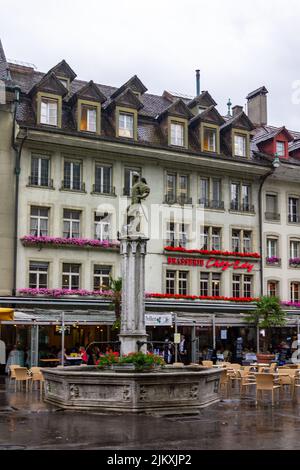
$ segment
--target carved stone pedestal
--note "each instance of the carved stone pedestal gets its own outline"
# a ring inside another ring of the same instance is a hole
[[[148,238],[141,236],[132,236],[122,237],[120,240],[120,252],[122,259],[122,303],[121,328],[119,337],[121,342],[121,355],[127,354],[133,352],[138,352],[138,347],[137,342],[145,342],[147,339],[145,324],[145,303],[144,299],[145,287],[145,258]],[[140,349],[145,353],[147,349],[145,345]]]

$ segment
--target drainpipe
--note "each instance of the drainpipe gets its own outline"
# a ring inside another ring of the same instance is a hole
[[[20,92],[19,87],[15,87],[14,115],[13,120],[12,145],[13,150],[14,149],[16,156],[15,173],[16,177],[15,194],[15,201],[14,224],[14,244],[13,276],[13,295],[16,296],[16,289],[17,267],[17,253],[18,231],[18,219],[19,197],[19,177],[21,169],[20,167],[20,163],[23,146],[27,137],[27,133],[23,138],[19,147],[15,141],[16,119],[17,110],[19,102]]]
[[[259,225],[260,247],[260,252],[261,256],[260,263],[260,270],[261,274],[260,279],[260,295],[263,296],[264,294],[264,282],[263,267],[264,269],[263,260],[263,255],[262,257],[263,249],[263,223],[262,200],[262,192],[263,186],[269,176],[273,175],[276,169],[280,166],[280,162],[277,153],[274,160],[272,164],[273,166],[272,170],[267,173],[261,180],[258,197],[259,209]]]

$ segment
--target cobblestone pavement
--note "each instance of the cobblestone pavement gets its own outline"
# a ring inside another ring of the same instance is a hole
[[[132,449],[139,450],[144,449],[159,450],[170,449],[175,450],[222,449],[300,449],[300,396],[297,403],[292,403],[287,391],[278,405],[272,408],[266,396],[264,403],[256,407],[253,395],[240,400],[236,392],[232,394],[232,398],[202,410],[199,415],[163,417],[159,416],[105,415],[94,413],[65,412],[40,400],[39,393],[35,391],[31,393],[8,391],[4,379],[0,379],[0,449],[114,449],[119,450]]]

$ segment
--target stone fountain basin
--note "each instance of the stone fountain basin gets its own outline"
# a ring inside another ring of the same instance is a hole
[[[45,380],[45,400],[67,410],[82,411],[97,411],[105,413],[146,413],[157,412],[165,414],[173,414],[196,413],[202,408],[210,405],[219,401],[220,378],[221,370],[198,367],[171,368],[163,368],[154,372],[136,372],[130,371],[122,372],[110,370],[102,370],[92,366],[83,367],[77,366],[42,369]]]

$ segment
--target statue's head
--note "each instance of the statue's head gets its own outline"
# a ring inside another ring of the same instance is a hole
[[[133,172],[132,175],[133,180],[133,184],[135,184],[139,181],[140,177],[140,174],[137,172]]]

